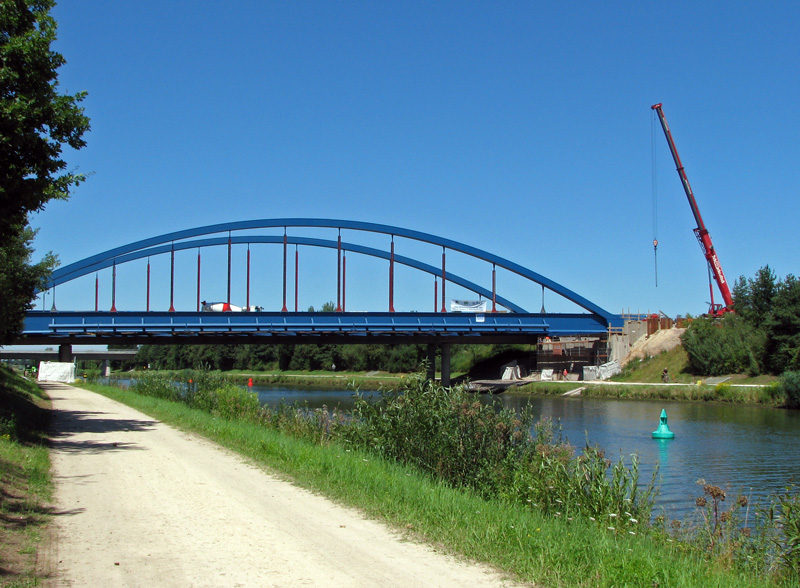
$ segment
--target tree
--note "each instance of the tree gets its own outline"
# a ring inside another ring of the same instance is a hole
[[[766,348],[766,354],[771,372],[779,374],[787,370],[800,371],[800,280],[789,274],[779,286],[773,300],[772,311],[765,321],[764,325],[767,333]]]
[[[49,13],[54,4],[54,0],[0,0],[0,250],[0,279],[13,282],[15,287],[13,299],[4,299],[0,329],[1,343],[9,342],[21,327],[24,312],[29,309],[36,289],[42,287],[47,276],[55,265],[55,257],[49,254],[38,264],[31,264],[31,242],[36,233],[29,227],[29,213],[42,210],[49,199],[67,199],[71,188],[85,180],[85,175],[65,171],[68,165],[61,156],[64,145],[78,150],[86,145],[82,135],[89,130],[89,121],[79,104],[86,96],[85,91],[69,96],[58,92],[57,70],[66,62],[62,55],[51,50],[50,45],[56,38],[56,22]]]
[[[33,291],[41,286],[55,264],[55,258],[50,254],[37,264],[31,264],[32,249],[31,244],[35,231],[26,226],[18,237],[10,238],[0,246],[0,291],[4,297],[0,306],[0,342],[5,343],[11,341],[23,328],[24,312],[32,307]]]
[[[794,276],[790,274],[783,280],[778,279],[772,269],[767,265],[757,271],[754,278],[748,279],[743,276],[738,279],[734,287],[734,309],[737,315],[750,326],[752,332],[740,331],[740,338],[757,360],[760,367],[778,375],[787,370],[800,370],[800,281]],[[714,334],[717,340],[713,343],[719,347],[711,355],[723,353],[724,349],[719,341],[725,328]],[[706,354],[710,351],[707,345],[699,345],[696,349],[703,349]],[[704,361],[702,354],[698,354],[698,361]]]
[[[681,338],[683,346],[687,353],[689,361],[689,369],[691,373],[713,376],[747,372],[753,375],[760,373],[761,369],[757,358],[761,353],[764,343],[763,331],[755,328],[740,316],[728,315],[722,318],[702,317],[694,320]]]
[[[737,313],[753,325],[758,327],[762,326],[772,309],[774,298],[778,290],[780,282],[771,268],[767,265],[758,270],[754,279],[747,280],[745,285],[744,277],[739,278],[734,287],[734,308]]]

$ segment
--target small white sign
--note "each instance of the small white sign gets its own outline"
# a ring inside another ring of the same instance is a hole
[[[484,323],[485,321],[485,316],[482,314],[477,314],[476,317],[476,322],[479,323]]]

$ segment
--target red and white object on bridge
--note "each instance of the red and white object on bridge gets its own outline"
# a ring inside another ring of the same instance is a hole
[[[264,307],[256,306],[247,306],[243,307],[234,305],[226,302],[210,302],[202,301],[201,311],[206,312],[255,312],[262,311]]]

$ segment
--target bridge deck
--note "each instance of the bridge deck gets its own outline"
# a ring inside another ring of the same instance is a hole
[[[16,343],[25,344],[52,343],[90,343],[120,341],[134,343],[191,343],[212,342],[287,343],[300,341],[353,343],[398,342],[529,342],[539,336],[606,333],[608,326],[601,316],[589,314],[455,313],[291,313],[269,312],[85,312],[31,311],[27,314],[23,335]]]

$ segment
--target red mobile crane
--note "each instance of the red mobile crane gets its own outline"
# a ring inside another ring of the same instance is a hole
[[[662,104],[658,103],[651,107],[657,113],[684,189],[694,216],[697,226],[694,230],[696,236],[702,248],[705,257],[720,291],[724,304],[715,304],[713,286],[709,284],[711,298],[710,315],[716,317],[722,316],[725,312],[732,312],[733,302],[732,296],[718,257],[713,246],[709,233],[705,226],[683,166],[680,159],[673,139],[665,117],[662,110]]]

